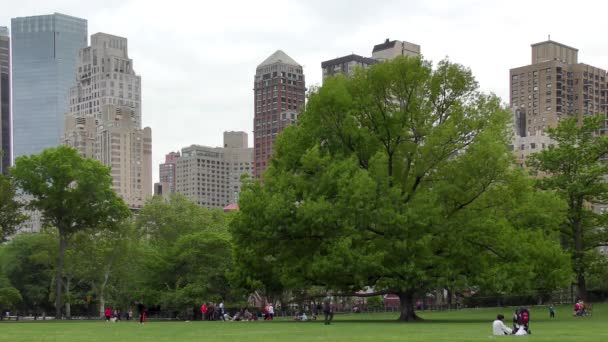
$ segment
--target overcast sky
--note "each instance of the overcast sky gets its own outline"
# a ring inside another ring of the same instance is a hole
[[[303,66],[308,86],[321,84],[320,62],[352,53],[371,57],[372,47],[388,38],[420,44],[424,58],[437,61],[446,57],[471,68],[483,91],[495,93],[508,101],[508,69],[530,64],[530,44],[546,40],[549,34],[553,40],[579,49],[579,61],[602,68],[608,68],[608,48],[605,25],[608,3],[603,1],[461,0],[396,1],[324,0],[245,0],[241,1],[127,0],[84,1],[80,0],[0,0],[0,26],[10,26],[10,18],[58,12],[87,19],[89,34],[104,32],[128,38],[130,58],[134,60],[135,71],[142,76],[142,108],[143,124],[152,128],[154,181],[158,180],[158,164],[163,161],[166,153],[194,144],[221,146],[223,130],[240,130],[248,132],[251,144],[253,124],[253,78],[256,66],[277,49],[281,49]]]

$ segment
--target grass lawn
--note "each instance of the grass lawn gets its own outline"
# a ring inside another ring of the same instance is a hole
[[[252,342],[283,341],[293,342],[306,341],[481,341],[521,339],[531,341],[608,341],[608,320],[603,312],[608,311],[608,305],[595,304],[593,317],[572,317],[570,305],[557,307],[556,320],[549,320],[547,308],[531,308],[531,327],[533,334],[528,336],[513,336],[497,337],[491,336],[491,323],[497,313],[502,313],[508,318],[504,321],[509,325],[513,310],[509,308],[493,309],[471,309],[448,312],[426,312],[419,314],[426,320],[422,322],[410,323],[396,323],[394,314],[360,314],[336,315],[334,322],[327,327],[321,321],[311,322],[294,322],[286,320],[278,320],[270,322],[149,322],[143,326],[133,322],[123,322],[114,324],[103,321],[72,322],[22,322],[0,323],[0,341],[99,341],[108,342],[131,341],[244,341]]]

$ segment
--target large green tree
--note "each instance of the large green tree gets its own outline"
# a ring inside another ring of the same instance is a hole
[[[23,204],[17,200],[15,188],[9,177],[0,174],[0,243],[6,241],[6,238],[14,234],[16,228],[28,217],[22,212]]]
[[[289,288],[320,285],[334,291],[353,293],[369,285],[379,293],[396,293],[402,302],[400,320],[415,320],[414,299],[433,289],[458,285],[516,286],[510,275],[518,272],[509,263],[525,265],[524,256],[510,251],[520,243],[522,252],[531,232],[550,242],[548,248],[555,249],[553,232],[531,218],[525,227],[516,227],[510,219],[523,202],[536,202],[527,181],[512,170],[512,158],[507,148],[509,140],[508,122],[510,115],[496,96],[480,93],[469,69],[443,60],[434,69],[430,63],[417,58],[398,58],[357,73],[353,78],[338,77],[327,79],[321,88],[313,92],[298,124],[285,130],[277,142],[270,167],[264,176],[263,184],[251,183],[241,195],[239,205],[241,210],[232,222],[236,261],[245,265],[253,256],[272,264],[273,275]]]
[[[235,293],[228,283],[228,275],[232,268],[232,248],[230,236],[227,230],[228,216],[220,210],[200,207],[182,195],[174,194],[168,198],[156,197],[146,203],[136,220],[136,226],[143,238],[139,246],[139,298],[150,303],[161,304],[163,308],[180,311],[188,307],[198,307],[204,301],[218,301],[223,298],[227,299]]]
[[[576,276],[578,295],[581,299],[587,300],[587,281],[590,265],[594,264],[598,246],[606,244],[608,240],[608,231],[606,227],[608,217],[607,213],[596,213],[593,205],[605,203],[608,199],[608,184],[605,179],[608,172],[608,164],[605,159],[608,154],[608,136],[599,133],[605,118],[598,116],[585,118],[580,123],[574,118],[561,121],[556,128],[548,129],[547,135],[556,142],[544,150],[531,156],[527,163],[534,171],[539,172],[538,187],[541,189],[555,191],[567,204],[567,220],[560,228],[566,248],[571,252],[573,270]]]
[[[59,250],[56,271],[56,284],[55,297],[56,317],[61,318],[64,258],[70,237],[79,231],[113,227],[131,214],[125,204],[117,195],[112,188],[112,179],[110,175],[110,168],[103,165],[98,161],[81,157],[75,149],[64,146],[59,147],[47,149],[36,155],[18,157],[10,172],[15,181],[17,187],[34,198],[29,203],[29,208],[41,211],[43,225],[56,228],[59,236]]]

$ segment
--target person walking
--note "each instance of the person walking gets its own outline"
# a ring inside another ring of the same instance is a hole
[[[203,322],[205,320],[206,320],[207,311],[208,311],[207,303],[203,303],[201,307],[201,312]]]
[[[274,308],[272,303],[270,303],[268,307],[268,312],[270,321],[271,320],[273,320],[274,316]]]
[[[324,302],[323,306],[323,310],[325,318],[324,324],[326,325],[330,325],[330,324],[333,319],[333,308],[331,304],[331,298],[327,297]]]
[[[140,324],[145,324],[145,323],[147,320],[147,315],[146,308],[142,302],[137,303],[137,305],[140,316]]]

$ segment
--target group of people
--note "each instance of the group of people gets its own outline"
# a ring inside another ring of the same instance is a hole
[[[206,302],[202,304],[200,309],[201,315],[201,319],[206,321],[221,320],[226,320],[226,314],[229,318],[229,314],[225,312],[223,300],[216,304]]]
[[[104,311],[104,315],[107,322],[112,322],[121,321],[122,319],[120,310],[116,309],[112,310],[110,307],[106,307]],[[132,311],[130,310],[124,314],[124,318],[127,320],[131,320],[132,318]]]
[[[494,320],[492,325],[493,329],[493,335],[497,336],[508,335],[527,335],[531,333],[529,327],[530,315],[528,309],[524,308],[518,308],[515,312],[513,318],[513,328],[506,326],[504,322],[504,315],[498,313],[496,320]]]
[[[574,307],[574,311],[573,315],[576,316],[582,317],[591,315],[591,310],[592,310],[590,305],[583,302],[583,300],[579,300],[575,303]]]

